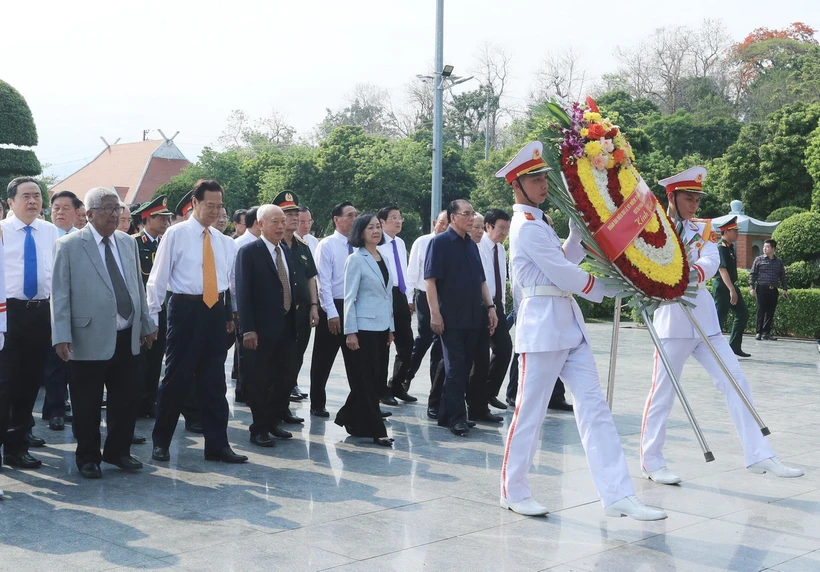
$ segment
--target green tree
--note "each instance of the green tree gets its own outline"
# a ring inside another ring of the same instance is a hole
[[[669,115],[654,114],[648,120],[646,131],[652,142],[653,149],[658,150],[677,161],[688,155],[696,153],[706,158],[713,158],[721,156],[731,144],[736,141],[741,127],[740,123],[734,119],[719,117],[702,122],[698,122],[693,114],[683,110],[679,110],[675,114]]]
[[[804,163],[807,171],[812,179],[813,185],[811,206],[813,210],[820,211],[820,124],[808,137],[804,161]]]
[[[29,147],[36,146],[38,142],[37,130],[29,107],[22,95],[8,83],[0,80],[0,145],[12,145],[18,147]],[[34,176],[41,173],[41,166],[34,152],[28,149],[4,148],[0,146],[0,194],[5,200],[7,186],[10,180],[18,176]]]
[[[781,222],[790,217],[807,211],[803,208],[791,206],[777,208],[766,217],[766,222]]]
[[[651,100],[644,98],[637,98],[622,90],[615,90],[602,94],[595,99],[603,115],[609,117],[627,133],[632,129],[642,126],[650,115],[659,111],[658,107]],[[614,118],[613,112],[617,114],[618,120]]]
[[[817,261],[820,257],[820,213],[812,212],[805,212],[790,217],[782,222],[775,230],[772,236],[778,243],[778,255],[782,257],[785,264],[791,264],[800,260],[809,261]]]

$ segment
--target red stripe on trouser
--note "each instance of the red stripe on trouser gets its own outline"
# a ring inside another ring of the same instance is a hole
[[[502,466],[502,494],[505,499],[507,498],[506,481],[507,466],[511,443],[516,426],[519,414],[520,406],[523,400],[523,393],[526,374],[526,352],[521,355],[521,369],[519,379],[519,385],[516,402],[516,406],[508,433],[504,456]]]
[[[654,353],[653,375],[652,380],[652,386],[645,407],[642,423],[640,438],[639,450],[642,469],[645,469],[643,462],[643,442],[647,419],[653,396],[657,386],[658,367],[659,354],[657,348]]]

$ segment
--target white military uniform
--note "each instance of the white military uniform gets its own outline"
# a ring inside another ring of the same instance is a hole
[[[743,446],[746,467],[775,455],[754,419],[679,305],[674,303],[660,306],[654,313],[653,322],[675,374],[679,379],[685,362],[691,354],[700,363],[711,377],[713,384],[725,395],[730,414]],[[687,249],[690,264],[697,270],[699,288],[692,313],[748,398],[752,400],[749,385],[735,355],[721,331],[713,298],[704,283],[717,272],[720,262],[719,252],[709,222],[684,221],[684,232],[682,239]],[[666,424],[675,399],[674,387],[655,350],[652,384],[644,411],[641,435],[641,463],[644,471],[651,472],[667,466],[662,451],[666,435]]]
[[[577,265],[584,257],[579,237],[571,235],[563,249],[557,234],[542,218],[544,213],[536,208],[516,203],[510,229],[510,260],[513,294],[517,311],[516,351],[521,354],[519,384],[515,410],[507,437],[501,476],[501,496],[511,502],[519,502],[531,496],[527,476],[537,448],[540,430],[556,380],[560,376],[573,393],[576,421],[592,476],[604,507],[635,493],[614,421],[600,388],[599,379],[581,311],[570,292],[599,303],[606,292],[605,286]]]

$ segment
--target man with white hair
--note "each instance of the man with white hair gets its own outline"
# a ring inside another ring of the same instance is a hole
[[[54,251],[54,290],[52,298],[52,339],[57,355],[70,366],[69,380],[74,409],[73,430],[77,441],[76,464],[82,477],[101,478],[100,462],[104,461],[127,471],[142,469],[142,463],[132,457],[130,452],[141,387],[139,361],[140,347],[156,340],[157,326],[150,318],[139,266],[139,255],[136,242],[124,232],[116,231],[123,208],[116,191],[98,186],[85,194],[89,223],[83,230],[64,237],[56,243]],[[108,391],[106,416],[107,431],[104,452],[100,452],[100,410],[104,388]]]
[[[17,177],[8,184],[8,203],[15,216],[1,222],[4,252],[8,324],[4,347],[0,353],[0,441],[3,445],[4,462],[8,465],[31,469],[41,467],[41,461],[31,456],[28,451],[30,446],[45,446],[45,440],[31,436],[32,411],[44,373],[44,369],[51,346],[51,326],[49,300],[51,296],[53,248],[59,234],[56,226],[39,218],[42,207],[42,191],[37,181],[30,177]]]

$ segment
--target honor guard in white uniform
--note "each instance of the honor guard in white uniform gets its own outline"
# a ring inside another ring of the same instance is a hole
[[[577,294],[596,303],[613,294],[604,284],[577,266],[584,257],[578,232],[571,232],[564,247],[538,207],[547,198],[546,164],[542,158],[542,144],[536,141],[526,145],[496,176],[505,178],[514,189],[516,202],[510,232],[510,261],[514,302],[517,312],[516,351],[521,354],[519,384],[514,413],[507,436],[501,475],[501,506],[521,514],[534,516],[547,514],[547,510],[532,498],[527,476],[537,448],[540,431],[556,379],[560,376],[573,392],[576,420],[592,476],[608,516],[630,516],[639,520],[655,520],[667,518],[664,511],[644,506],[636,497],[614,421],[600,388],[599,379],[581,311],[571,294]]]
[[[751,400],[750,387],[734,353],[726,340],[722,335],[713,299],[705,284],[718,270],[720,258],[711,221],[693,219],[703,192],[702,185],[706,175],[706,169],[698,166],[658,182],[665,187],[669,203],[669,217],[678,221],[676,229],[686,248],[690,265],[697,270],[698,292],[692,314],[746,395]],[[743,447],[746,466],[754,473],[770,472],[781,477],[797,477],[804,473],[800,470],[783,466],[775,456],[766,438],[706,345],[695,330],[678,303],[661,305],[654,313],[654,325],[675,374],[679,378],[686,360],[691,355],[706,369],[714,384],[725,396],[729,412]],[[643,475],[656,482],[664,484],[678,484],[682,480],[668,469],[662,451],[666,435],[666,423],[675,399],[674,388],[656,350],[654,356],[653,378],[643,417],[640,452]]]

